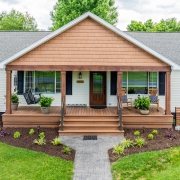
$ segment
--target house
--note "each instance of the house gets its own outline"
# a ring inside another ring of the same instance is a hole
[[[121,31],[90,12],[88,12],[57,30],[53,32],[0,32],[0,47],[1,51],[0,62],[0,94],[2,95],[0,103],[0,112],[5,112],[2,117],[4,126],[9,127],[35,127],[40,124],[43,127],[59,127],[61,116],[60,111],[63,98],[66,112],[64,122],[64,131],[60,132],[62,134],[116,134],[123,133],[119,128],[119,119],[117,113],[117,98],[116,93],[121,97],[122,93],[120,89],[125,88],[129,97],[135,100],[138,94],[148,96],[148,89],[153,88],[158,89],[161,110],[157,112],[156,108],[152,108],[148,116],[139,115],[136,110],[129,108],[124,108],[122,116],[123,120],[123,126],[129,128],[139,128],[143,127],[156,128],[166,128],[171,127],[173,119],[172,113],[179,104],[179,99],[180,85],[178,81],[180,76],[180,48],[180,33],[147,33],[125,32]],[[26,91],[30,86],[35,94],[40,92],[47,96],[53,96],[55,100],[52,105],[52,112],[47,115],[39,114],[39,105],[27,105],[22,94]],[[10,101],[11,91],[17,88],[20,99],[19,107],[17,111],[11,111]],[[93,109],[89,106],[103,106],[108,108],[102,109]],[[6,93],[6,105],[3,97]]]

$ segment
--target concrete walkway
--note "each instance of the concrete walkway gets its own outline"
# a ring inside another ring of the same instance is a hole
[[[112,180],[112,177],[110,168],[110,164],[108,154],[108,150],[123,140],[123,136],[98,136],[98,140],[83,140],[83,136],[61,136],[62,143],[76,150],[75,161],[75,166],[73,180]]]

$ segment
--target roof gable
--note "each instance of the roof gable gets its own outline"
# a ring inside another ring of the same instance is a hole
[[[137,46],[151,54],[164,62],[168,64],[173,68],[171,69],[180,69],[180,66],[166,58],[160,54],[151,49],[135,39],[123,32],[118,29],[90,12],[88,12],[86,13],[74,20],[57,30],[53,32],[41,39],[17,53],[10,57],[0,63],[0,67],[4,67],[7,64],[11,62],[25,54],[35,48],[48,41],[58,35],[62,33],[73,26],[80,22],[89,17],[91,18],[102,25],[119,35],[131,42]]]

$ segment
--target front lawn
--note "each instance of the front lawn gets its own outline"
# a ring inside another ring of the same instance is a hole
[[[61,159],[62,158],[53,157],[40,152],[35,152],[30,150],[14,147],[0,142],[0,177],[4,180],[11,180],[9,179],[16,180],[24,179],[33,180],[41,180],[39,179],[48,180],[71,180],[73,175],[73,169],[74,167],[73,162]]]
[[[168,149],[159,151],[157,151],[147,152],[138,154],[134,154],[124,157],[121,158],[117,161],[112,164],[112,169],[113,179],[116,180],[165,180],[180,179],[180,146],[179,146]]]

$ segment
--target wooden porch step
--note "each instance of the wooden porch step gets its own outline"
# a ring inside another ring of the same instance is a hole
[[[120,136],[124,136],[124,130],[120,131],[121,130],[109,130],[105,129],[107,130],[68,130],[60,131],[59,129],[58,133],[59,131],[59,136],[63,136],[74,135],[78,136],[87,135],[103,135],[107,136],[105,135],[118,136],[116,135]]]

